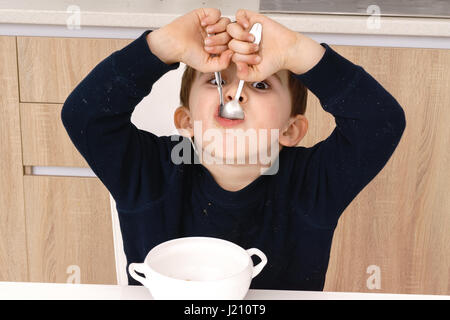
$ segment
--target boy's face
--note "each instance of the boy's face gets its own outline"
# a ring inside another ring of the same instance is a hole
[[[218,114],[220,101],[217,87],[215,81],[214,73],[203,73],[196,71],[195,79],[192,84],[189,100],[189,110],[184,107],[185,119],[177,124],[177,128],[187,129],[194,140],[198,150],[207,148],[215,158],[228,159],[245,158],[247,164],[249,160],[248,156],[257,152],[265,152],[264,155],[270,155],[275,145],[279,148],[280,136],[290,126],[291,98],[288,83],[288,71],[282,70],[259,82],[245,82],[239,102],[245,114],[245,118],[242,122],[231,125],[224,125],[220,120]],[[231,63],[227,70],[221,71],[224,103],[232,100],[235,96],[239,81],[236,75],[236,65]],[[239,147],[236,136],[245,137],[245,151]],[[223,137],[218,140],[217,134]],[[274,133],[277,137],[274,142]],[[200,141],[204,142],[199,146]]]

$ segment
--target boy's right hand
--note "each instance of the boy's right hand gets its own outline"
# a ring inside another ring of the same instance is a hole
[[[228,48],[228,43],[231,38],[226,29],[231,20],[227,18],[221,18],[221,14],[220,10],[212,8],[198,8],[176,19],[171,23],[151,32],[147,36],[147,40],[150,50],[162,61],[167,64],[182,62],[203,73],[210,72],[220,71],[227,68],[230,62],[233,51]],[[205,42],[206,38],[210,39],[214,42],[210,46],[211,50],[205,49]],[[208,37],[207,33],[216,35]],[[212,55],[217,53],[217,57]],[[212,30],[208,29],[212,26]]]

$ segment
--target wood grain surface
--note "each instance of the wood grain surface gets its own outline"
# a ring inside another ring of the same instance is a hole
[[[325,289],[329,291],[344,291],[433,294],[450,294],[450,286],[450,111],[450,50],[436,49],[332,46],[337,52],[356,64],[360,65],[394,96],[406,113],[406,128],[398,147],[385,167],[354,200],[345,210],[335,233]],[[309,130],[302,144],[308,146],[326,138],[335,126],[333,117],[322,109],[317,98],[310,92],[306,116],[309,121]],[[381,277],[380,289],[368,289],[367,280],[372,274],[366,270],[371,266],[379,267]]]
[[[20,127],[19,100],[16,48],[16,37],[0,36],[0,281],[28,281],[26,246],[25,219],[24,211],[22,153]]]
[[[74,88],[98,63],[109,55],[114,51],[123,47],[131,41],[126,39],[104,39],[70,38],[32,37],[18,37],[19,76],[20,78],[20,102],[63,103]]]
[[[109,193],[98,178],[35,176],[24,176],[26,222],[28,255],[29,259],[30,281],[41,282],[69,282],[74,272],[78,272],[80,283],[91,284],[116,284],[116,277],[111,216],[109,202]]]
[[[85,168],[89,167],[87,163],[75,147],[68,135],[61,120],[61,114],[62,104],[46,104],[20,103],[23,150],[23,163],[27,166],[52,166],[75,167],[81,167]]]

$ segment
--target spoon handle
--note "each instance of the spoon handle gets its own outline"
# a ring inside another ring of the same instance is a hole
[[[253,34],[255,38],[255,39],[253,42],[253,43],[258,44],[260,43],[262,34],[262,25],[259,23],[255,23],[252,27],[249,33]],[[244,80],[240,80],[239,83],[235,98],[234,99],[238,101],[240,101],[239,100],[244,83]]]
[[[220,101],[220,105],[223,106],[224,104],[223,98],[222,85],[222,80],[221,73],[219,72],[215,72],[215,78],[219,94]]]
[[[252,27],[249,33],[250,33],[254,35],[255,39],[253,42],[253,43],[258,44],[260,43],[262,36],[262,27],[261,23],[255,23]]]
[[[216,84],[218,89],[220,101],[220,105],[222,106],[224,105],[222,89],[222,80],[221,73],[220,71],[218,72],[214,72],[215,76]],[[209,37],[212,36],[211,34],[207,33],[208,38]],[[217,54],[212,54],[213,57],[217,56]]]
[[[244,80],[240,80],[239,83],[235,98],[234,99],[234,100],[239,101],[239,99],[241,94],[242,88],[243,90]]]

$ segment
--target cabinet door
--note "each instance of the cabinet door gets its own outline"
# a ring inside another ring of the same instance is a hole
[[[346,209],[335,232],[325,290],[330,291],[346,291],[431,294],[450,294],[450,231],[450,138],[450,114],[449,110],[450,92],[450,50],[438,49],[333,46],[336,51],[351,61],[361,66],[392,94],[403,108],[406,115],[406,128],[401,141],[390,160],[383,169]],[[322,109],[317,98],[310,92],[306,116],[309,121],[309,131],[301,145],[311,146],[329,135],[335,126],[334,118]]]
[[[44,176],[24,176],[27,241],[27,249],[29,264],[30,281],[41,282],[75,282],[94,284],[116,284],[115,262],[109,194],[98,178]]]
[[[81,167],[85,168],[89,167],[87,163],[75,147],[69,137],[61,121],[61,114],[62,104],[24,103],[20,103],[20,115],[23,150],[23,162],[24,166],[52,166],[75,167]]]
[[[17,45],[18,46],[20,88],[20,102],[63,103],[76,85],[102,60],[114,51],[120,49],[132,41],[127,39],[104,39],[70,38],[32,37],[18,37]]]
[[[25,168],[26,175],[22,177],[24,186],[22,205],[25,207],[27,239],[26,253],[28,258],[29,280],[43,282],[72,282],[110,284],[116,283],[112,222],[109,193],[98,178],[43,176],[33,175],[30,166],[75,167],[87,167],[88,165],[73,145],[62,124],[60,117],[62,104],[73,89],[99,62],[113,52],[122,48],[133,40],[71,38],[17,37],[17,44],[20,96],[20,115],[21,135],[23,143],[23,162],[21,157],[18,163]]]
[[[26,246],[25,224],[23,190],[23,179],[22,154],[20,128],[19,101],[16,49],[16,41],[15,37],[0,36],[0,43],[0,281],[28,281]]]

